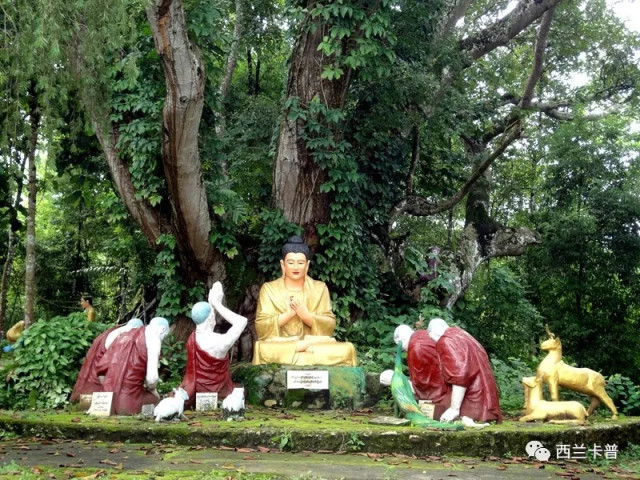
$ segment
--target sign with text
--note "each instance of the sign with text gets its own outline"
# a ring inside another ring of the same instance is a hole
[[[287,370],[287,389],[298,389],[321,390],[325,390],[329,389],[329,372],[326,370]]]
[[[196,393],[196,411],[208,411],[217,409],[218,399],[218,392],[212,393]]]
[[[146,405],[142,405],[141,412],[142,415],[146,417],[153,417],[154,415],[155,405],[153,404],[144,404]]]
[[[418,401],[419,407],[422,412],[427,418],[432,419],[434,418],[435,406],[431,401],[425,400],[420,400]]]
[[[93,392],[91,406],[88,412],[89,414],[99,416],[110,416],[111,412],[112,402],[113,396],[113,392]]]

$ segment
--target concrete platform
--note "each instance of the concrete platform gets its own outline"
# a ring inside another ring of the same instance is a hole
[[[613,445],[621,452],[630,444],[640,445],[640,418],[623,418],[615,421],[600,419],[585,427],[542,424],[525,424],[508,420],[500,425],[493,425],[483,430],[447,431],[428,430],[407,426],[390,426],[369,424],[369,420],[381,414],[390,413],[370,410],[302,412],[288,410],[247,407],[247,420],[240,422],[227,422],[217,413],[187,413],[189,421],[156,424],[150,418],[130,417],[116,417],[100,418],[64,411],[43,413],[29,412],[0,412],[0,429],[20,435],[53,438],[170,444],[191,446],[196,445],[224,448],[264,448],[295,452],[309,451],[320,452],[345,452],[354,451],[377,454],[436,455],[454,455],[480,458],[488,456],[526,456],[526,444],[533,440],[539,441],[555,455],[557,445],[583,445],[587,447]]]

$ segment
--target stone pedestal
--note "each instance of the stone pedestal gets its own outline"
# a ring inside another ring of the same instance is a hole
[[[242,384],[245,388],[245,399],[248,404],[256,405],[306,409],[353,409],[374,404],[378,401],[367,393],[366,385],[368,384],[364,371],[361,367],[300,367],[271,364],[267,365],[237,364],[231,368],[233,381]],[[300,388],[287,388],[287,370],[300,371],[328,371],[328,389]]]

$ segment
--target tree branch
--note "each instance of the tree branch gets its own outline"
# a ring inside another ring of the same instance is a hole
[[[562,0],[521,0],[513,11],[490,26],[467,38],[460,40],[459,45],[459,49],[468,55],[467,65],[478,59],[500,46],[505,45],[536,20],[542,16],[545,12],[559,4]]]
[[[151,248],[156,251],[158,247],[156,242],[159,236],[170,231],[169,220],[164,216],[146,200],[136,198],[136,190],[133,184],[128,163],[119,158],[119,153],[116,147],[118,138],[118,134],[114,126],[107,127],[108,123],[107,119],[98,120],[96,112],[92,112],[91,117],[93,128],[104,153],[113,179],[119,195],[129,213],[140,227]]]
[[[212,228],[198,147],[198,132],[204,101],[205,73],[198,48],[189,41],[183,8],[181,0],[155,0],[145,10],[152,29],[156,49],[162,61],[166,83],[166,95],[163,112],[162,160],[171,204],[173,231],[179,238],[178,244],[194,257],[204,270],[209,270],[214,259],[212,253],[213,247],[209,241],[209,234]]]
[[[244,5],[243,0],[236,0],[235,5],[236,10],[235,15],[235,23],[233,37],[226,64],[225,73],[220,88],[221,100],[223,101],[227,97],[229,88],[236,68],[239,49],[239,45],[243,29],[244,13]]]
[[[534,64],[532,70],[528,79],[521,99],[519,104],[519,108],[524,109],[528,108],[531,104],[535,87],[541,77],[543,70],[544,53],[546,49],[547,41],[554,13],[555,7],[552,7],[543,15],[536,41],[534,49]]]
[[[417,216],[426,216],[436,214],[451,209],[461,201],[469,191],[478,178],[487,170],[494,160],[504,153],[508,146],[520,136],[521,131],[519,126],[519,122],[516,122],[509,128],[510,132],[503,137],[499,145],[478,167],[456,194],[447,200],[435,204],[430,202],[423,197],[415,195],[409,195],[396,204],[392,209],[390,214],[389,225],[393,224],[401,214],[406,213]]]
[[[465,14],[469,6],[476,0],[453,0],[448,6],[448,15],[444,16],[443,20],[438,30],[438,36],[444,36],[451,32],[456,24]]]

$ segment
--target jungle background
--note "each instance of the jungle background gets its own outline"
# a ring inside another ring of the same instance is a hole
[[[37,1],[10,0],[0,10],[0,261],[4,265],[0,301],[0,327],[4,332],[20,319],[28,322],[31,347],[15,351],[13,375],[0,396],[4,406],[63,404],[86,347],[100,329],[133,317],[167,316],[175,328],[164,348],[163,377],[167,386],[181,377],[191,304],[204,299],[212,282],[223,281],[228,306],[253,319],[259,285],[279,275],[279,250],[286,237],[302,234],[314,251],[310,274],[328,284],[338,322],[336,337],[355,343],[361,363],[372,372],[392,366],[392,332],[399,323],[423,325],[436,315],[470,331],[490,354],[505,404],[520,402],[519,378],[535,369],[545,324],[562,339],[566,361],[602,371],[628,413],[639,410],[640,222],[638,95],[640,36],[626,25],[603,0],[486,1],[482,0],[269,0]],[[85,291],[93,295],[99,325],[88,325],[80,315],[79,298]],[[234,361],[251,359],[251,327],[234,350]]]

